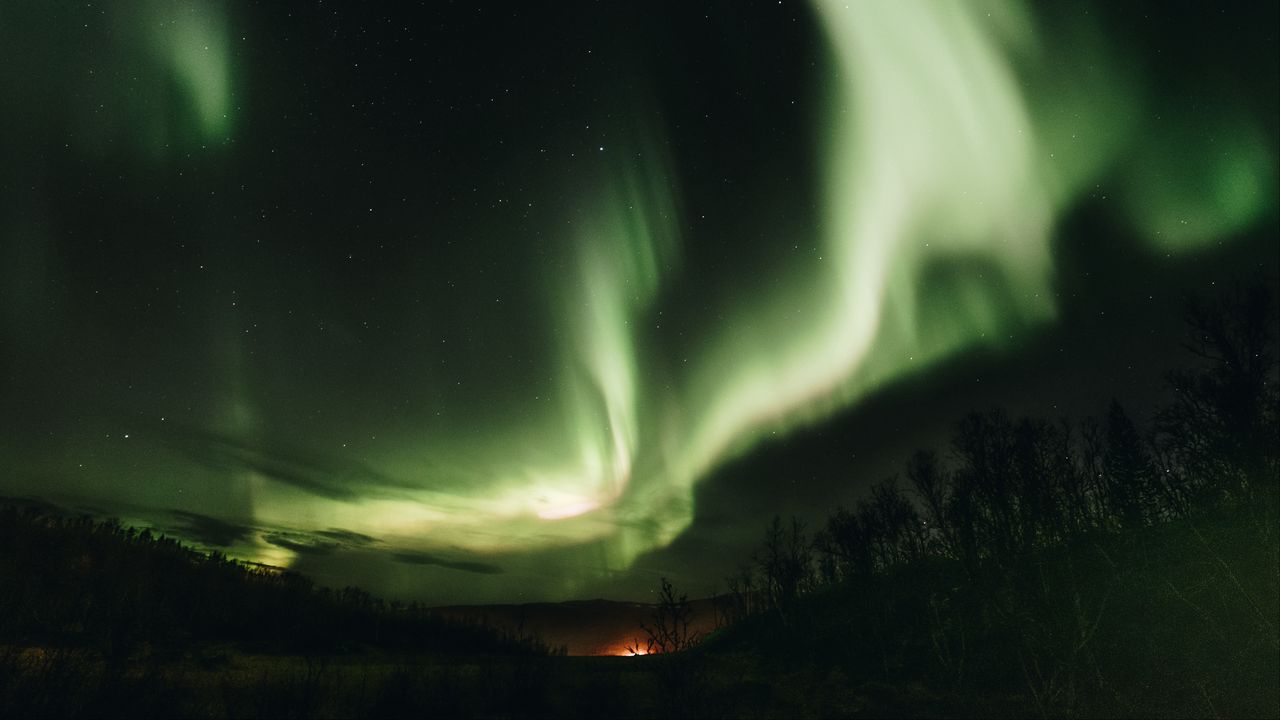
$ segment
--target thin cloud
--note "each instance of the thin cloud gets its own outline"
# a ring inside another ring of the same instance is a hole
[[[196,428],[166,427],[160,442],[204,467],[227,472],[251,471],[270,479],[327,499],[350,500],[368,496],[371,490],[398,490],[421,489],[419,485],[408,483],[380,472],[362,463],[302,449],[270,439],[250,441]]]
[[[396,561],[407,564],[429,566],[435,566],[468,573],[494,575],[504,573],[503,569],[498,566],[481,562],[452,560],[429,553],[407,550],[390,552],[391,557]]]
[[[321,556],[330,554],[341,547],[338,543],[330,542],[318,542],[313,538],[304,533],[267,532],[261,536],[264,541],[272,545],[279,547],[304,555]]]
[[[235,523],[194,512],[172,509],[168,513],[181,523],[174,531],[198,542],[221,547],[234,545],[250,537],[255,529],[250,526]]]
[[[327,530],[317,531],[315,535],[347,545],[356,546],[365,546],[374,544],[379,542],[377,538],[353,531],[337,528],[332,528]]]

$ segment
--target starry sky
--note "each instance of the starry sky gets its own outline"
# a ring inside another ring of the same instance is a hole
[[[664,574],[695,595],[709,593],[746,557],[774,512],[818,520],[900,466],[913,448],[939,445],[962,412],[995,404],[1046,417],[1098,415],[1115,395],[1141,415],[1161,399],[1161,371],[1177,364],[1182,297],[1280,268],[1277,226],[1278,67],[1276,4],[951,2],[938,0],[600,3],[18,2],[0,9],[0,494],[153,527],[197,546],[305,572],[328,585],[360,584],[383,596],[443,603],[645,597]]]

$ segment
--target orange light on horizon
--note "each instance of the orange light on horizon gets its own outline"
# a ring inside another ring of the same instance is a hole
[[[644,656],[650,654],[649,648],[638,640],[634,640],[629,643],[624,642],[621,644],[612,647],[606,652],[600,654],[604,655],[626,657]]]

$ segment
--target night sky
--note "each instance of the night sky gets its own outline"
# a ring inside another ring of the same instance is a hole
[[[1280,271],[1277,225],[1278,52],[1276,3],[1052,3],[912,1],[498,3],[16,2],[0,7],[0,493],[157,528],[200,547],[302,571],[329,585],[360,584],[383,596],[443,603],[645,597],[664,574],[695,596],[711,592],[747,556],[774,512],[817,520],[895,470],[915,447],[940,446],[964,411],[994,405],[1046,417],[1100,415],[1114,395],[1142,418],[1161,397],[1161,371],[1178,365],[1182,297]]]

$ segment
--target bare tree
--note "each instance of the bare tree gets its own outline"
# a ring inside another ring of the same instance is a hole
[[[924,527],[914,506],[899,491],[896,478],[890,477],[872,486],[870,505],[878,522],[880,529],[877,545],[879,549],[880,566],[887,567],[914,559],[923,553],[924,537]]]
[[[1258,502],[1269,510],[1268,515],[1274,520],[1280,487],[1280,384],[1276,379],[1280,364],[1276,344],[1276,315],[1274,298],[1267,284],[1258,281],[1247,287],[1236,286],[1211,302],[1191,298],[1184,317],[1189,333],[1184,347],[1198,360],[1194,367],[1169,372],[1166,377],[1175,400],[1157,415],[1157,433],[1162,447],[1177,458],[1191,476],[1201,481],[1200,501],[1212,503],[1234,497]]]
[[[843,578],[866,578],[873,572],[874,564],[872,555],[870,535],[859,514],[843,508],[837,508],[828,518],[823,534],[824,543],[818,546],[819,551],[830,556],[835,567],[836,575]]]
[[[765,585],[764,590],[773,609],[777,610],[785,622],[787,609],[795,598],[807,590],[812,583],[813,575],[813,549],[806,536],[804,523],[793,516],[789,525],[785,529],[780,517],[776,515],[767,529],[763,548],[756,558]]]
[[[640,646],[640,641],[636,640],[627,650],[633,655],[659,654],[680,652],[693,646],[700,638],[699,633],[691,628],[692,608],[686,594],[677,594],[672,584],[666,577],[662,577],[658,603],[655,606],[649,623],[642,622],[640,626],[646,636],[644,647]]]
[[[1104,475],[1114,513],[1123,527],[1138,527],[1145,523],[1151,494],[1153,466],[1133,423],[1117,400],[1113,399],[1108,411],[1106,427],[1106,448],[1103,459]]]
[[[675,716],[699,717],[703,714],[703,703],[706,687],[705,658],[699,653],[690,651],[701,639],[700,634],[690,626],[693,613],[691,604],[684,593],[678,594],[670,581],[662,576],[658,602],[653,610],[650,622],[639,625],[645,634],[644,646],[639,639],[626,649],[633,655],[655,655],[649,667],[658,680],[661,691],[659,700],[666,713]]]
[[[923,504],[925,514],[924,521],[928,529],[928,544],[943,554],[954,553],[955,543],[952,530],[947,521],[946,507],[950,499],[951,488],[940,466],[937,453],[931,450],[918,450],[909,459],[906,470],[906,475]]]

